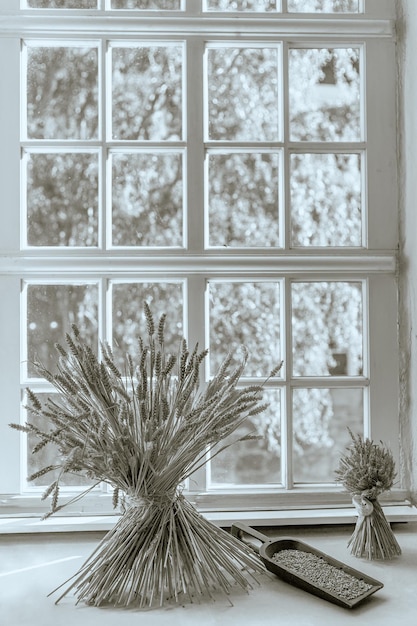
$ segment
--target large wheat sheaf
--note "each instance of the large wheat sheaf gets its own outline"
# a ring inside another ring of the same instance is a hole
[[[263,411],[266,405],[262,404],[262,385],[237,387],[248,357],[245,349],[236,367],[233,353],[227,357],[214,377],[205,385],[200,385],[200,369],[208,351],[190,350],[183,339],[176,354],[166,354],[164,338],[165,314],[156,326],[149,306],[145,302],[144,309],[147,325],[147,337],[138,337],[139,351],[137,363],[127,354],[124,372],[118,368],[108,344],[101,344],[101,357],[97,358],[91,348],[82,339],[76,325],[66,337],[66,349],[58,345],[57,373],[53,374],[39,363],[35,363],[38,374],[49,382],[56,392],[43,403],[31,390],[27,389],[28,407],[33,418],[24,425],[10,425],[36,437],[38,441],[33,450],[35,454],[46,445],[52,444],[57,447],[59,461],[32,474],[29,481],[54,470],[57,476],[42,495],[51,499],[50,515],[63,508],[59,500],[60,483],[65,474],[76,473],[92,479],[93,484],[84,494],[102,481],[112,486],[114,507],[122,500],[125,509],[118,521],[75,575],[63,585],[65,589],[56,602],[71,591],[81,600],[96,606],[107,604],[148,608],[170,602],[195,601],[203,597],[213,597],[219,590],[229,595],[235,585],[247,590],[251,588],[257,572],[264,571],[259,560],[250,548],[203,517],[183,495],[181,487],[192,474],[206,463],[209,455],[215,455],[231,444],[221,443],[248,418]],[[38,416],[49,427],[42,430],[36,425]]]

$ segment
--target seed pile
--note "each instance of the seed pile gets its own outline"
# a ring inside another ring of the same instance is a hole
[[[299,574],[306,578],[313,584],[333,593],[346,600],[351,600],[365,593],[370,590],[372,586],[339,568],[334,566],[315,554],[293,549],[288,549],[277,552],[272,556],[272,560],[278,564],[284,566],[290,570]]]

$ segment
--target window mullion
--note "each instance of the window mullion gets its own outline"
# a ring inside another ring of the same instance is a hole
[[[200,16],[202,12],[202,6],[201,6],[204,0],[182,0],[185,5],[186,14],[190,16]]]
[[[23,435],[7,427],[7,422],[20,422],[20,405],[21,401],[20,392],[20,367],[19,348],[21,333],[20,310],[20,279],[15,276],[3,276],[0,282],[0,297],[2,304],[0,308],[0,322],[3,329],[0,366],[0,390],[2,401],[2,416],[4,421],[1,425],[2,434],[1,438],[0,471],[0,493],[16,493],[20,492],[22,467],[20,463]]]
[[[187,278],[184,296],[185,316],[184,325],[189,346],[192,351],[197,343],[200,351],[204,350],[207,345],[207,341],[205,327],[208,323],[207,315],[206,296],[206,288],[207,282],[204,275],[198,276],[192,275]],[[207,475],[207,467],[202,467],[195,472],[189,481],[188,488],[190,492],[202,491],[206,491]],[[206,358],[202,367],[202,383],[207,379],[208,359]]]
[[[397,468],[400,468],[399,447],[399,411],[398,400],[399,396],[398,363],[397,312],[397,288],[396,281],[390,276],[370,276],[369,281],[369,349],[371,356],[369,367],[370,384],[369,388],[370,414],[370,434],[376,439],[384,441],[391,449],[397,464]]]
[[[0,470],[0,493],[19,493],[22,469],[20,463],[22,435],[7,427],[7,422],[20,422],[20,408],[21,397],[20,378],[21,374],[20,359],[21,326],[20,315],[21,276],[2,272],[0,283],[0,322],[1,326],[0,393],[2,400],[2,408]],[[2,195],[1,208],[2,218],[0,232],[0,252],[2,257],[13,259],[18,253],[20,245],[20,226],[21,222],[19,181],[20,175],[20,52],[21,45],[18,37],[0,39],[0,58],[2,58],[0,112],[0,135],[1,139],[0,160],[0,172]]]
[[[19,79],[20,55],[20,43],[18,39],[0,39],[0,57],[2,61],[2,74],[0,106],[0,135],[3,148],[0,152],[0,163],[2,198],[2,208],[4,212],[7,207],[14,207],[9,209],[4,217],[0,231],[0,250],[4,253],[18,250],[20,241],[19,228],[20,221],[19,206],[20,196],[19,192],[20,130],[20,103],[19,99],[20,89]]]
[[[362,0],[362,4],[365,4],[364,9],[366,13],[366,16],[371,18],[374,17],[389,19],[395,18],[395,9],[396,11],[395,3],[390,0]]]
[[[281,58],[282,78],[282,92],[281,101],[282,115],[281,132],[283,133],[284,145],[284,150],[282,164],[282,178],[283,202],[283,207],[281,207],[281,246],[287,251],[290,246],[291,225],[290,220],[290,162],[289,139],[290,135],[289,124],[289,102],[288,87],[289,83],[288,48],[288,42],[283,42]]]
[[[283,414],[284,418],[281,425],[281,469],[283,485],[285,489],[293,489],[293,459],[292,451],[293,447],[292,394],[292,388],[290,384],[292,369],[292,335],[291,322],[292,318],[291,295],[291,278],[284,279],[282,292],[284,300],[283,304],[284,320],[284,339],[285,343],[283,352],[284,358],[284,373],[286,382],[285,389],[285,394],[283,400]]]
[[[108,116],[109,97],[107,92],[111,88],[108,82],[107,62],[108,64],[106,45],[106,41],[102,38],[99,53],[99,75],[98,79],[99,105],[99,137],[100,142],[99,163],[98,215],[98,225],[99,229],[98,244],[99,249],[108,249],[109,245],[109,238],[110,229],[107,224],[108,220],[108,210],[111,203],[107,183],[107,170],[108,152],[106,146],[107,135],[106,131]]]
[[[187,248],[189,252],[201,254],[204,248],[204,153],[203,130],[203,71],[204,43],[202,38],[196,37],[190,37],[187,42],[186,66],[185,79],[186,86],[185,90],[186,96],[185,110],[186,114],[186,135],[187,153],[185,206],[186,218]]]
[[[396,93],[388,80],[381,80],[380,74],[375,68],[382,67],[386,76],[395,76],[396,72],[395,63],[395,55],[393,51],[394,42],[368,41],[366,45],[366,117],[368,146],[367,151],[367,197],[368,219],[368,245],[370,249],[389,249],[396,250],[398,245],[397,182],[396,155]]]

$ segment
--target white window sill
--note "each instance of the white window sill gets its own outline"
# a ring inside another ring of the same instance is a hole
[[[292,526],[338,524],[354,524],[356,520],[356,513],[354,507],[336,508],[309,510],[274,511],[202,512],[205,517],[220,527],[229,527],[237,520],[253,526]],[[106,532],[112,528],[119,518],[119,515],[87,516],[60,516],[56,515],[42,521],[39,517],[6,517],[0,518],[0,534],[30,534],[35,533],[78,532],[85,531]],[[389,522],[417,522],[417,508],[410,504],[384,506],[383,510]]]

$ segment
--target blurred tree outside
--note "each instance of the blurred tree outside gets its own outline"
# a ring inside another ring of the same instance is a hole
[[[361,154],[327,150],[325,142],[360,141],[360,107],[359,50],[342,47],[332,49],[290,49],[289,61],[290,139],[305,142],[305,148],[291,155],[290,188],[291,247],[307,249],[316,246],[329,249],[362,246]],[[182,138],[182,52],[179,46],[118,47],[113,50],[112,119],[114,140],[152,139],[166,142],[167,148],[150,154],[131,147],[114,151],[112,173],[112,233],[114,246],[177,247],[182,245],[183,190],[185,171],[180,154],[168,148],[170,141]],[[282,198],[282,149],[252,148],[243,150],[208,150],[209,246],[271,250],[280,246]],[[33,152],[28,155],[27,180],[28,243],[32,246],[96,247],[99,240],[99,166],[95,150],[75,151],[65,148],[55,151]],[[208,48],[209,136],[211,140],[260,142],[282,141],[279,106],[281,85],[279,53],[276,46],[245,47],[240,45]],[[361,283],[345,281],[294,282],[292,294],[293,376],[357,376],[362,372],[364,318]],[[36,46],[28,50],[28,81],[27,136],[34,139],[88,140],[97,138],[99,120],[97,48]],[[278,282],[210,283],[210,367],[217,367],[227,346],[247,343],[251,352],[250,375],[265,376],[281,357],[281,317]],[[332,481],[329,462],[320,463],[332,449],[336,455],[344,448],[346,426],[362,429],[363,405],[361,390],[355,390],[353,402],[347,401],[352,390],[299,389],[293,394],[294,452],[297,480]],[[213,464],[213,480],[247,483],[251,457],[254,463],[253,482],[278,482],[282,419],[276,392],[269,411],[249,425],[263,436],[262,442]],[[85,308],[90,307],[89,318],[97,316],[90,286],[76,296],[71,315],[62,308],[62,287],[52,295],[40,286],[32,290],[28,303],[29,354],[51,359],[52,351],[44,353],[53,322],[56,335],[63,336],[72,318],[86,320]],[[142,290],[126,284],[114,290],[113,313],[115,335],[122,346],[133,346],[140,324]],[[166,311],[175,336],[182,333],[182,294],[171,309],[171,288],[154,291],[152,297]],[[308,141],[323,142],[320,151],[310,151]],[[87,320],[84,328],[97,328],[97,320]],[[129,2],[114,2],[114,8],[124,8]]]

